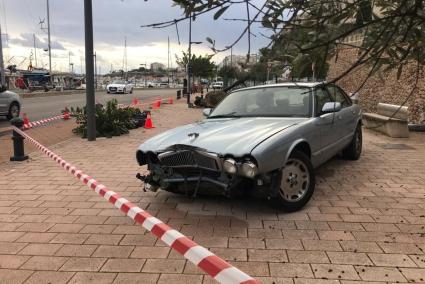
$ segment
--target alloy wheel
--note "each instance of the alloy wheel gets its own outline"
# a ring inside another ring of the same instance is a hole
[[[302,199],[306,194],[309,188],[310,182],[310,174],[306,165],[300,159],[289,158],[285,166],[282,170],[282,176],[280,189],[279,193],[283,199],[289,202],[296,202]]]

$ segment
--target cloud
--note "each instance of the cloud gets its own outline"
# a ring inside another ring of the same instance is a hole
[[[33,48],[34,46],[34,38],[33,34],[29,33],[20,33],[18,37],[14,37],[9,40],[10,44],[18,45],[24,47],[29,47]],[[42,40],[37,36],[35,36],[35,44],[37,48],[41,48],[43,49],[47,48],[47,41]],[[65,48],[59,41],[55,40],[51,41],[51,47],[53,51],[53,49],[60,50],[65,50]]]

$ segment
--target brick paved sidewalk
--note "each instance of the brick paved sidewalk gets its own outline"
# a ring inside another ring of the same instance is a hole
[[[201,119],[201,110],[188,109],[182,103],[166,106],[153,114],[155,130],[137,129],[127,135],[88,143],[78,138],[73,138],[49,148],[106,185],[208,248],[247,273],[265,283],[340,283],[344,284],[425,282],[425,179],[423,166],[425,158],[425,135],[414,134],[409,140],[391,139],[369,132],[365,133],[364,155],[356,162],[334,159],[318,170],[317,176],[318,184],[313,199],[303,211],[290,214],[275,211],[265,203],[254,199],[234,200],[218,197],[201,197],[194,200],[164,192],[148,193],[141,192],[141,183],[133,177],[140,170],[135,161],[135,150],[142,141],[155,134],[175,126]],[[18,164],[5,163],[0,168],[0,283],[86,283],[92,281],[98,283],[212,283],[211,278],[145,231],[40,153],[34,153],[30,162]],[[402,147],[394,144],[405,144],[407,149],[388,149]]]

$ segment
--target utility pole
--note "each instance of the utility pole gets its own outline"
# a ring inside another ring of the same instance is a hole
[[[233,66],[233,45],[231,48],[231,56],[230,61],[231,59],[231,64],[230,64],[232,68]]]
[[[6,85],[5,76],[4,64],[3,59],[2,39],[1,34],[2,36],[1,29],[1,22],[0,24],[0,88],[1,88]]]
[[[71,53],[69,50],[69,69],[68,67],[70,73],[71,71]]]
[[[187,101],[188,107],[190,104],[191,86],[191,82],[190,82],[192,70],[191,63],[191,53],[192,35],[192,13],[190,13],[189,24],[189,44],[188,55],[187,74],[187,78],[188,76],[187,83],[187,88],[188,92],[187,97]]]
[[[33,34],[33,41],[34,49],[35,61],[35,65],[36,67],[38,63],[37,62],[37,54],[36,39],[35,34]]]
[[[96,128],[95,105],[94,75],[93,52],[93,31],[92,8],[92,0],[84,0],[84,11],[85,33],[85,50],[86,72],[86,99],[87,121],[87,135],[88,141],[96,141]]]
[[[96,52],[94,52],[94,70],[95,90],[97,90],[97,59]]]
[[[52,85],[53,83],[52,70],[51,45],[51,40],[50,23],[50,13],[49,4],[49,0],[45,0],[47,1],[47,16],[48,34],[48,43],[49,61],[49,67],[50,81]]]
[[[168,36],[168,50],[167,59],[168,63],[167,72],[168,83],[168,87],[170,87],[170,78],[169,74],[170,66],[170,40]]]

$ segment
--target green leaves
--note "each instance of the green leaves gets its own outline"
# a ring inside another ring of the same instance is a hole
[[[142,114],[139,109],[129,107],[123,108],[118,108],[118,103],[116,99],[107,102],[106,107],[100,105],[96,105],[96,137],[106,137],[110,138],[114,136],[118,136],[129,133],[129,130],[139,127],[137,126],[134,119]],[[75,109],[71,107],[71,113],[73,117],[76,117],[77,127],[73,129],[73,133],[86,138],[87,132],[87,117],[86,108],[77,108]]]
[[[223,7],[220,9],[215,13],[213,18],[215,19],[213,20],[216,20],[220,18],[220,16],[231,6],[226,6],[224,7]]]

